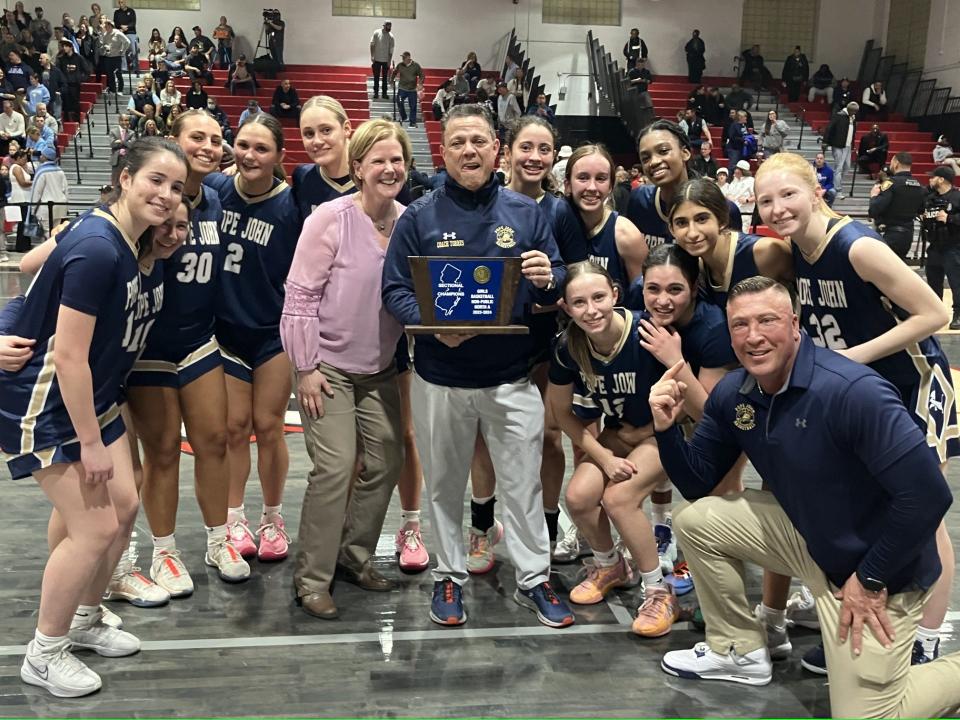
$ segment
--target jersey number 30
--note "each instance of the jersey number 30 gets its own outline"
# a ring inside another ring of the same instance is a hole
[[[227,254],[225,260],[224,267],[224,271],[240,274],[241,270],[241,265],[244,253],[244,247],[238,243],[230,243],[227,247]]]
[[[835,350],[847,348],[847,344],[843,338],[837,321],[832,314],[826,314],[819,318],[815,314],[811,314],[808,319],[810,327],[810,334],[812,339],[816,345]]]
[[[183,256],[183,268],[177,275],[177,280],[183,283],[190,283],[195,282],[199,284],[204,284],[210,281],[212,275],[213,261],[213,255],[209,253],[202,254],[187,254]]]

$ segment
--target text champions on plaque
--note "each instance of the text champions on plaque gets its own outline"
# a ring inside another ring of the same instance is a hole
[[[479,334],[527,334],[530,330],[524,325],[510,324],[514,301],[521,274],[522,259],[515,257],[473,257],[413,256],[409,259],[422,325],[406,326],[408,332],[416,334],[470,333]]]

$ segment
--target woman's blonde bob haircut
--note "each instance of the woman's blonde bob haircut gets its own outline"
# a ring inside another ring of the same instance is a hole
[[[406,170],[410,168],[412,157],[412,147],[408,136],[404,129],[398,124],[386,119],[376,119],[362,122],[353,133],[350,140],[348,154],[349,170],[351,178],[357,187],[361,189],[362,183],[356,176],[356,165],[362,161],[376,143],[384,140],[395,139],[400,143]]]

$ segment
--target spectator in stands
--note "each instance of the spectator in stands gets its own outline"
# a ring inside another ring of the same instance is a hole
[[[732,85],[731,90],[726,97],[726,108],[731,109],[742,110],[747,108],[752,105],[753,97],[751,93],[743,88],[735,81]]]
[[[563,187],[565,180],[566,167],[569,159],[573,153],[573,148],[569,145],[562,145],[557,155],[557,162],[553,165],[552,174],[559,187]]]
[[[512,78],[504,81],[507,85],[508,91],[516,98],[517,104],[522,114],[526,109],[526,94],[528,90],[524,68],[516,67],[515,71]]]
[[[699,85],[688,95],[687,102],[687,107],[691,107],[696,108],[697,112],[700,117],[704,117],[704,115],[707,103],[707,90],[705,85]]]
[[[776,110],[770,110],[761,133],[761,146],[766,157],[775,154],[784,150],[785,142],[790,129],[787,123],[780,119]]]
[[[59,119],[62,114],[62,99],[67,87],[67,78],[63,71],[58,65],[53,63],[49,55],[45,53],[41,55],[41,65],[42,69],[40,75],[43,83],[50,93],[51,99],[48,108],[53,115]]]
[[[154,94],[158,97],[158,93],[156,88],[162,88],[171,77],[171,72],[166,63],[165,59],[154,60],[154,64],[151,69],[150,76],[153,80]],[[179,70],[174,74],[179,75]],[[159,105],[159,98],[156,103]]]
[[[201,27],[198,25],[192,28],[194,36],[189,45],[188,49],[198,48],[200,53],[202,53],[206,59],[208,65],[212,64],[215,47],[211,39],[204,35]]]
[[[741,212],[744,232],[748,232],[756,201],[754,189],[754,179],[751,174],[749,161],[741,158],[733,169],[733,177],[730,182],[727,197],[737,205]]]
[[[155,100],[155,105],[159,105],[159,88],[163,87],[166,81],[163,83],[158,85],[153,75],[150,72],[142,74],[140,80],[145,86],[149,96]]]
[[[156,59],[161,58],[166,54],[166,44],[158,28],[154,27],[151,32],[150,38],[147,43],[147,61],[152,65]]]
[[[870,132],[861,137],[858,147],[858,166],[861,171],[869,175],[874,180],[877,175],[886,164],[889,148],[889,140],[886,134],[882,133],[878,124],[874,124]]]
[[[187,109],[206,109],[208,101],[208,95],[204,89],[203,84],[198,80],[194,80],[191,86],[191,90],[187,93],[185,102]]]
[[[7,55],[6,77],[14,91],[21,90],[25,91],[30,85],[30,77],[34,75],[31,68],[23,63],[20,54],[16,51],[10,51]]]
[[[638,60],[642,58],[645,59],[648,57],[648,50],[646,45],[642,38],[640,38],[640,33],[638,28],[632,28],[622,51],[627,63],[628,70],[636,66]]]
[[[485,98],[494,98],[497,94],[497,80],[491,77],[482,77],[477,84],[475,90],[478,95],[482,94]]]
[[[157,121],[153,118],[146,120],[143,125],[143,129],[140,133],[140,137],[158,137],[164,134],[159,130]]]
[[[156,107],[147,103],[144,107],[144,113],[137,125],[137,130],[138,134],[142,135],[146,134],[146,130],[148,123],[152,123],[155,128],[157,128],[160,134],[165,133],[166,127],[162,120],[156,114]]]
[[[56,136],[58,132],[55,119],[48,116],[43,116],[35,115],[28,119],[26,123],[27,127],[35,127],[39,129],[44,140],[49,143],[56,145]],[[46,120],[53,120],[53,126],[48,125]]]
[[[388,74],[395,47],[395,39],[392,33],[392,22],[383,22],[382,28],[374,32],[370,44],[370,56],[372,65],[374,89],[374,99],[379,98],[381,81],[383,89],[382,93],[383,99],[389,99],[388,88]]]
[[[832,112],[835,113],[850,103],[855,101],[854,94],[849,79],[844,76],[833,90]]]
[[[629,200],[630,194],[632,189],[627,171],[622,168],[618,168],[615,173],[615,183],[612,195],[614,204],[614,209],[622,215],[625,214]]]
[[[705,141],[709,143],[710,137],[704,122],[694,107],[688,107],[684,112],[683,120],[680,126],[686,133],[689,139],[693,154],[698,153],[702,145]]]
[[[168,43],[173,43],[179,39],[185,47],[187,44],[186,37],[182,27],[178,26],[174,26],[171,33],[168,37]]]
[[[470,88],[471,92],[476,90],[478,84],[481,78],[482,72],[475,52],[471,51],[464,62],[461,66]]]
[[[882,83],[877,81],[863,90],[860,104],[861,113],[864,118],[870,117],[875,115],[879,119],[885,119],[887,114],[887,98]]]
[[[49,234],[50,229],[60,223],[67,215],[68,189],[68,183],[66,175],[57,162],[57,149],[53,146],[46,146],[42,152],[41,157],[42,162],[39,166],[33,178],[30,199],[31,207],[43,229],[45,234]],[[51,208],[47,203],[54,203]]]
[[[642,104],[649,108],[652,104],[648,91],[649,86],[653,81],[653,77],[650,71],[646,66],[646,59],[640,58],[637,62],[627,73],[628,86],[629,90],[634,91],[638,93]]]
[[[788,93],[788,101],[795,102],[799,100],[802,87],[809,79],[809,63],[806,55],[802,53],[799,45],[794,48],[792,53],[784,62],[782,73],[782,82]]]
[[[730,124],[725,136],[725,154],[728,159],[728,167],[732,170],[742,158],[744,150],[744,138],[747,134],[747,119],[745,111],[741,110],[736,113],[734,121]]]
[[[808,102],[813,103],[817,97],[821,96],[825,97],[827,105],[833,105],[834,93],[833,83],[834,79],[834,75],[827,64],[821,64],[811,79],[808,94]]]
[[[845,172],[851,169],[851,149],[856,130],[856,121],[859,108],[858,103],[852,102],[832,117],[823,137],[824,144],[832,148],[835,173],[841,182]],[[838,191],[838,198],[842,200],[845,196]]]
[[[555,112],[547,103],[547,97],[543,92],[537,95],[537,102],[528,109],[528,114],[538,115],[548,121],[551,125],[555,124]]]
[[[284,51],[285,21],[283,21],[278,10],[275,15],[264,21],[264,29],[266,33],[268,49],[272,58],[281,71],[284,67]]]
[[[138,83],[135,91],[128,100],[127,108],[128,114],[133,116],[134,122],[138,122],[144,115],[144,107],[149,104],[155,107],[159,105],[159,98],[154,98],[147,90],[146,84],[142,80]]]
[[[27,90],[24,105],[28,115],[32,116],[36,114],[37,105],[41,103],[45,104],[49,102],[51,97],[49,90],[40,82],[41,78],[36,74],[30,74],[30,85]]]
[[[824,152],[818,152],[813,162],[813,166],[816,173],[818,182],[823,190],[823,197],[828,206],[832,206],[837,194],[834,184],[834,171],[826,162]]]
[[[221,16],[219,22],[213,33],[213,37],[217,42],[216,54],[218,63],[221,69],[225,69],[229,67],[232,62],[232,48],[235,37],[235,33],[231,25],[228,24],[226,16]]]
[[[13,103],[9,100],[3,100],[2,106],[3,108],[0,114],[0,151],[5,152],[11,140],[16,140],[22,148],[25,143],[25,124],[23,115],[13,111]]]
[[[163,63],[167,70],[173,75],[178,76],[184,73],[183,68],[188,50],[187,42],[180,27],[176,27],[169,39],[166,48],[166,54],[163,59]]]
[[[458,103],[467,102],[471,89],[463,68],[459,68],[451,79],[452,89],[456,96]]]
[[[34,17],[30,24],[30,31],[32,35],[34,48],[38,53],[46,52],[50,41],[53,36],[53,29],[50,21],[44,18],[44,12],[43,8],[38,6],[35,9]]]
[[[497,87],[497,114],[498,124],[501,131],[505,131],[508,124],[511,123],[521,116],[521,111],[514,95],[510,93],[505,83],[500,83]]]
[[[21,205],[21,218],[26,218],[32,187],[32,179],[28,165],[30,158],[27,149],[19,149],[12,156],[12,162],[9,168],[11,189],[8,202],[12,205]],[[23,252],[28,249],[29,242],[24,242],[25,221],[18,223],[16,251]]]
[[[21,32],[28,30],[32,19],[29,13],[26,12],[24,4],[21,0],[16,1],[13,14],[15,22]]]
[[[726,99],[720,92],[719,87],[711,86],[707,92],[702,116],[711,125],[718,126],[722,126],[727,115],[727,108]]]
[[[113,15],[113,23],[119,31],[125,35],[129,42],[128,50],[124,53],[125,58],[124,68],[137,68],[139,57],[139,39],[137,33],[137,20],[136,11],[128,6],[127,0],[118,0],[118,6]]]
[[[946,165],[950,167],[954,170],[955,174],[960,173],[960,159],[955,154],[949,139],[944,135],[940,135],[937,140],[937,143],[932,152],[933,160],[937,165]]]
[[[505,68],[501,78],[501,81],[505,83],[509,86],[511,81],[515,76],[517,72],[520,68],[515,58],[508,54],[506,58]]]
[[[226,140],[228,144],[232,144],[233,134],[228,117],[224,110],[219,105],[216,96],[208,97],[207,110],[217,121],[220,126],[224,140]]]
[[[237,87],[242,85],[246,85],[254,95],[257,91],[258,87],[255,75],[252,69],[248,67],[245,54],[240,54],[236,62],[230,68],[228,72],[227,87],[229,87],[231,95],[234,95]]]
[[[724,166],[721,166],[717,168],[716,181],[718,186],[725,198],[729,199],[729,191],[730,187],[729,178],[729,172],[728,168]]]
[[[122,60],[130,50],[131,44],[127,36],[115,27],[113,21],[109,19],[104,19],[104,31],[101,41],[101,59],[107,79],[109,91],[124,93],[124,78],[122,70]]]
[[[271,113],[276,117],[283,117],[295,119],[299,118],[301,103],[296,89],[292,87],[291,82],[288,78],[284,78],[275,89],[272,100],[271,107]]]
[[[9,52],[17,50],[18,45],[15,37],[7,27],[0,27],[0,57],[5,58],[8,56]]]
[[[182,94],[176,87],[173,80],[168,80],[164,87],[161,91],[159,97],[160,101],[159,112],[160,117],[166,122],[168,116],[172,107],[181,105],[182,99]]]
[[[754,44],[751,48],[745,49],[741,54],[742,62],[741,75],[740,79],[742,84],[751,86],[758,89],[769,86],[772,79],[772,75],[766,67],[758,44]]]
[[[718,167],[717,163],[712,157],[712,144],[708,139],[700,145],[699,152],[690,162],[690,170],[692,170],[692,176],[709,177],[716,180]]]
[[[432,102],[432,108],[434,119],[439,121],[453,106],[456,100],[456,94],[453,90],[453,84],[451,80],[446,80],[440,85]]]
[[[26,140],[25,147],[31,162],[38,160],[44,148],[51,145],[55,146],[55,142],[50,134],[45,137],[40,128],[32,125],[26,129]]]
[[[643,184],[644,177],[642,173],[642,168],[640,164],[633,164],[629,171],[629,179],[631,186],[631,190],[635,189]]]
[[[94,67],[98,65],[100,50],[100,40],[99,33],[93,33],[86,20],[81,19],[79,23],[77,33],[75,38],[79,48],[79,54],[87,60]]]
[[[418,92],[422,89],[425,78],[421,65],[413,60],[410,51],[404,51],[401,57],[401,63],[394,68],[392,79],[397,80],[397,100],[401,122],[407,122],[407,115],[405,104],[409,104],[409,127],[416,127],[417,113],[417,107],[419,103]]]
[[[0,69],[0,99],[7,99],[15,101],[16,99],[16,94],[15,90],[10,83],[2,69]]]
[[[116,185],[128,151],[137,140],[137,136],[130,126],[130,116],[124,113],[119,116],[117,125],[109,131],[111,153],[110,158],[112,184]]]
[[[195,44],[190,47],[189,53],[185,59],[183,68],[191,80],[201,80],[211,85],[214,81],[214,77],[212,72],[209,68],[210,64],[207,55],[202,52],[199,44]]]
[[[263,111],[256,99],[252,99],[248,101],[247,108],[242,112],[238,121],[238,128],[242,127],[245,122],[250,118],[260,114]]]
[[[688,81],[697,84],[701,82],[703,72],[705,68],[705,43],[701,38],[699,29],[694,29],[692,33],[691,39],[687,41],[684,48],[688,67]]]
[[[47,106],[45,103],[38,103],[36,107],[36,114],[31,118],[31,122],[41,122],[54,133],[54,137],[59,131],[59,124],[56,118],[48,113]]]
[[[13,164],[14,156],[20,151],[20,143],[15,140],[11,140],[2,161],[3,166],[9,169],[10,165]]]

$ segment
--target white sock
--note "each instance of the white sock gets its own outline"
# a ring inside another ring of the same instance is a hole
[[[619,562],[621,555],[615,546],[614,548],[607,552],[598,551],[594,549],[593,553],[596,563],[600,567],[611,567],[615,565]]]
[[[479,498],[471,495],[471,501],[479,505],[483,505],[489,502],[496,496],[492,495],[488,497]]]
[[[282,503],[275,506],[269,506],[264,503],[261,518],[261,525],[280,517],[282,509]]]
[[[90,606],[88,605],[79,605],[71,622],[71,629],[82,628],[89,628],[101,619],[102,612],[99,605]]]
[[[666,525],[672,527],[672,516],[671,511],[672,503],[659,504],[657,503],[652,503],[652,521],[654,525]]]
[[[47,636],[38,630],[35,631],[34,644],[35,649],[40,653],[45,653],[53,651],[64,645],[68,642],[68,636]]]
[[[766,624],[774,629],[781,630],[785,628],[786,624],[785,610],[779,610],[771,608],[761,603],[761,616]]]
[[[662,587],[664,584],[664,580],[663,573],[658,565],[655,569],[649,572],[640,572],[644,589],[648,589],[656,587]]]
[[[153,535],[153,553],[155,557],[163,551],[172,552],[176,550],[175,534],[171,534],[171,535],[158,537]]]
[[[413,526],[419,527],[420,521],[420,510],[409,510],[411,511],[401,510],[401,522],[404,527]]]
[[[934,654],[937,649],[938,642],[940,638],[940,628],[932,629],[925,628],[922,626],[918,626],[916,634],[916,640],[920,641],[926,656],[930,659],[934,659]]]
[[[207,535],[207,547],[212,548],[226,541],[228,534],[228,529],[226,524],[212,527],[205,527]]]
[[[228,507],[228,517],[227,524],[229,525],[237,522],[241,522],[245,520],[245,509],[243,504],[236,507]]]

